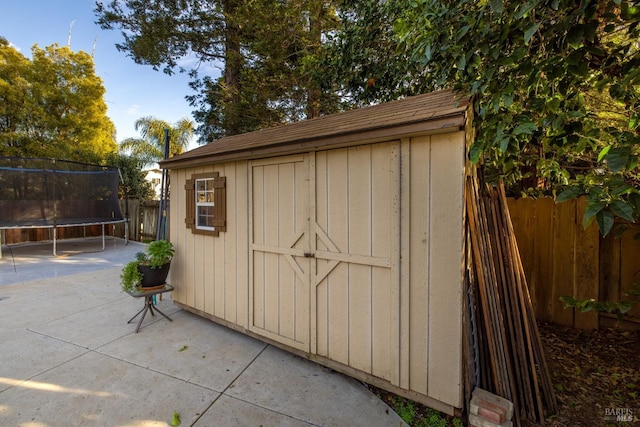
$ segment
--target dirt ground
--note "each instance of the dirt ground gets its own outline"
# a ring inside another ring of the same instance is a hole
[[[562,427],[569,426],[640,426],[640,331],[633,332],[616,329],[604,329],[587,331],[574,329],[551,324],[539,323],[539,330],[556,395],[560,412],[547,417],[544,426]],[[459,425],[461,420],[454,421],[451,417],[441,416],[439,421],[433,422],[433,411],[421,405],[410,403],[415,414],[411,426],[452,425]],[[374,388],[378,395],[399,413],[406,412],[407,401],[389,393]],[[615,421],[618,415],[635,420],[631,422]]]
[[[539,324],[540,333],[555,389],[560,410],[559,414],[550,417],[545,426],[585,426],[636,425],[640,427],[640,331],[631,332],[618,329],[605,329],[586,331],[573,329],[550,324]],[[635,420],[630,423],[620,423],[615,421],[616,415],[630,416]]]

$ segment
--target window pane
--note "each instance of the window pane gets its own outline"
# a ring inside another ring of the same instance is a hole
[[[214,213],[214,207],[210,206],[198,206],[197,213],[197,227],[213,227]]]

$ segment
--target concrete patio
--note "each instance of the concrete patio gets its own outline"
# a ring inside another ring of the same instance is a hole
[[[3,246],[3,257],[0,261],[0,337],[2,344],[0,363],[0,426],[169,426],[174,413],[179,413],[182,426],[395,426],[405,424],[392,410],[359,382],[175,307],[167,293],[156,305],[174,321],[147,314],[139,333],[134,333],[137,321],[126,323],[143,305],[143,299],[134,299],[120,290],[120,267],[145,247],[140,243],[108,238],[105,252],[86,252],[102,247],[98,239],[58,242],[59,258],[52,255],[50,243]]]

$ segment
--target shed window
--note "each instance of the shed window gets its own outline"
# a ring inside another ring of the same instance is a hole
[[[217,236],[222,231],[226,231],[226,178],[221,176],[217,173],[196,174],[192,175],[186,182],[185,186],[186,194],[186,214],[185,221],[187,228],[191,229],[193,233],[200,234],[204,234]]]
[[[215,230],[214,224],[215,212],[215,202],[214,198],[215,194],[214,182],[214,178],[207,178],[203,179],[198,179],[195,181],[196,191],[196,228],[206,230]]]

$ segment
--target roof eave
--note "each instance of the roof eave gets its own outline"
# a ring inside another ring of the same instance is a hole
[[[293,140],[279,143],[245,149],[225,151],[217,153],[208,151],[203,153],[160,161],[160,167],[164,169],[178,169],[206,164],[218,163],[228,161],[245,160],[271,156],[292,154],[309,151],[384,141],[420,134],[431,133],[439,133],[447,131],[464,129],[466,118],[464,108],[452,114],[415,122],[403,123],[399,125],[356,130],[351,132],[331,134],[313,138]]]

